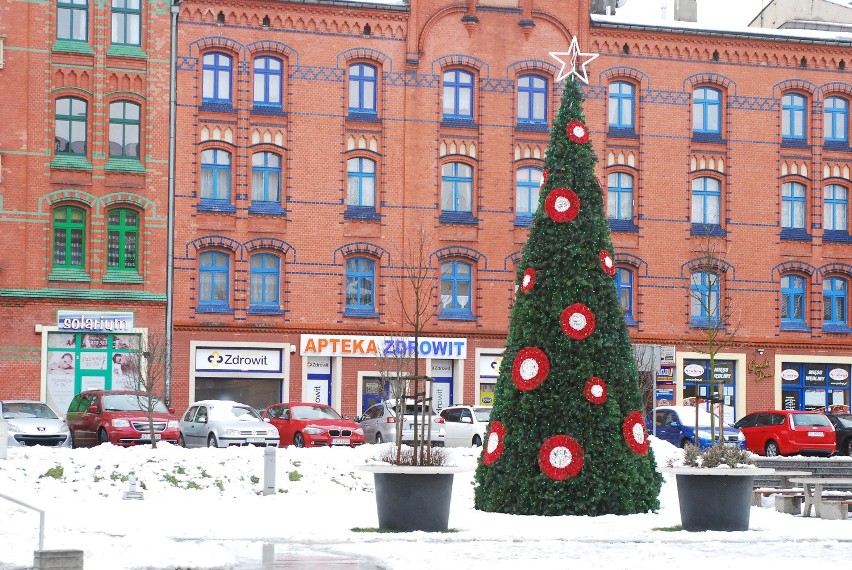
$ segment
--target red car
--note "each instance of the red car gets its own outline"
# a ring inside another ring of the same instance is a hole
[[[119,446],[130,446],[138,444],[150,444],[153,438],[157,441],[166,441],[177,445],[179,437],[178,420],[173,411],[158,400],[153,401],[154,434],[150,433],[147,412],[149,400],[146,393],[126,390],[91,390],[78,393],[73,399],[67,412],[66,421],[71,434],[72,447],[88,447],[108,442]]]
[[[772,456],[802,454],[813,454],[829,456],[836,451],[836,432],[826,415],[820,412],[793,410],[771,410],[750,413],[739,420],[735,425],[745,437],[747,449],[760,455]]]
[[[359,424],[347,418],[341,417],[331,406],[315,403],[283,403],[269,406],[260,414],[279,430],[280,446],[312,447],[325,446],[357,446],[365,443],[363,430]]]

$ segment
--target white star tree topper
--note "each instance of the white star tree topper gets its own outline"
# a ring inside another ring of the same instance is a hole
[[[576,36],[573,36],[568,52],[550,52],[549,55],[558,61],[562,66],[556,79],[557,83],[573,75],[580,79],[583,83],[588,84],[587,65],[599,56],[599,54],[593,53],[581,53]],[[580,70],[577,66],[579,57],[587,58],[583,61],[579,62]],[[570,70],[566,69],[570,64]]]

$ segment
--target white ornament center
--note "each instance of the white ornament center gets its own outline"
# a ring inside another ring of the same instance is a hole
[[[561,213],[567,211],[571,207],[571,203],[569,199],[565,197],[558,197],[555,202],[554,206],[555,206],[556,211]]]
[[[612,257],[607,256],[604,260],[604,263],[607,268],[611,268],[613,266],[613,262],[611,258]]]
[[[568,448],[560,446],[553,449],[549,455],[549,460],[552,466],[559,469],[567,467],[572,462],[572,455]]]
[[[529,287],[531,280],[531,276],[529,275],[525,275],[523,279],[523,287],[525,288]]]
[[[488,436],[487,447],[487,453],[493,453],[499,445],[499,437],[497,433],[493,432]]]
[[[521,364],[519,371],[522,378],[527,381],[533,378],[537,375],[539,370],[539,366],[535,359],[527,358]]]
[[[579,126],[574,126],[573,131],[574,136],[578,138],[582,138],[585,133],[585,132],[583,128]]]
[[[645,440],[645,435],[643,427],[639,423],[635,423],[632,429],[633,436],[636,442],[640,444],[643,444]]]
[[[603,394],[603,388],[604,387],[599,384],[594,384],[591,388],[590,393],[596,398],[600,398]]]
[[[570,316],[569,321],[569,326],[573,329],[577,331],[583,330],[587,325],[587,320],[585,316],[579,313],[575,313]]]

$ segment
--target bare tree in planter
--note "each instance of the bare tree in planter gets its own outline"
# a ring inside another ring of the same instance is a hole
[[[146,413],[152,448],[157,447],[154,425],[154,414],[157,402],[164,402],[166,373],[170,365],[170,351],[165,337],[150,332],[147,336],[142,336],[139,348],[125,352],[115,353],[125,355],[137,363],[130,374],[124,374],[128,389],[141,392],[138,399],[140,409]],[[119,362],[113,362],[114,367]]]
[[[409,357],[406,352],[399,353],[396,348],[405,343],[405,338],[388,338],[390,350],[382,347],[377,358],[380,377],[387,392],[387,396],[393,403],[396,417],[395,428],[395,463],[402,463],[402,444],[403,414],[409,393],[409,379],[413,374],[413,358]]]

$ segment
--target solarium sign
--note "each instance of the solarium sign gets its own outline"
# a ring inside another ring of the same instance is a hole
[[[408,337],[326,335],[302,335],[300,341],[300,351],[302,356],[370,357],[414,357],[416,347],[420,358],[465,359],[467,353],[466,338],[451,338],[421,337],[416,344],[414,338]]]
[[[85,311],[57,310],[57,322],[59,331],[73,331],[107,333],[127,333],[132,331],[134,324],[134,316],[132,312]]]

